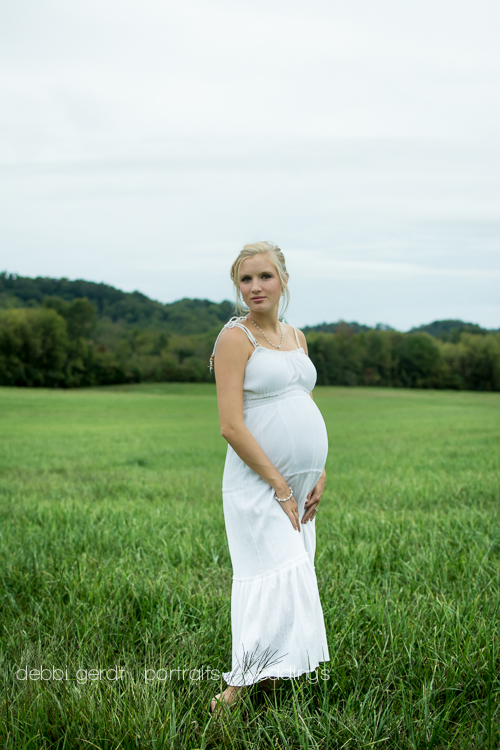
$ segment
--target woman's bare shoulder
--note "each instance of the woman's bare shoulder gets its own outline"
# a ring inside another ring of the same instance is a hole
[[[214,354],[215,359],[217,354],[225,358],[247,360],[252,353],[253,347],[244,331],[235,325],[234,327],[223,329],[218,339]]]
[[[305,336],[303,332],[298,328],[289,324],[286,324],[290,330],[293,336],[294,340],[295,340],[295,329],[297,332],[298,338],[300,345],[306,352],[307,354],[307,344]]]
[[[232,345],[236,345],[240,344],[245,345],[245,342],[249,343],[248,338],[245,332],[238,326],[233,326],[235,327],[226,328],[222,330],[219,337],[218,344],[222,342]]]

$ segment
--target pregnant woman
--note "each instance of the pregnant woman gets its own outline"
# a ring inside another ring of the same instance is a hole
[[[308,356],[305,335],[279,319],[280,302],[289,303],[288,275],[283,254],[277,246],[266,241],[244,246],[231,268],[231,277],[237,289],[237,312],[243,312],[243,303],[248,309],[246,316],[231,319],[218,336],[211,359],[215,372],[221,432],[228,444],[222,487],[225,523],[233,570],[231,609],[232,639],[232,670],[222,674],[228,687],[211,701],[210,711],[233,705],[244,687],[261,681],[268,686],[271,680],[295,677],[313,671],[329,657],[324,621],[314,566],[315,544],[315,519],[326,480],[325,467],[328,445],[325,423],[311,395],[316,381],[316,370]]]

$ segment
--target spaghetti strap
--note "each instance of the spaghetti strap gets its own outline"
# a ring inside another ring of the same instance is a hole
[[[297,329],[296,329],[294,325],[293,329],[294,327],[295,336],[298,348],[301,348],[301,346],[299,342]]]
[[[248,328],[240,323],[235,323],[234,326],[240,328],[245,331],[246,334],[250,341],[254,346],[255,348],[260,345],[256,340],[255,338]]]
[[[213,362],[214,360],[216,347],[220,336],[225,329],[237,327],[245,331],[247,336],[250,341],[256,349],[260,345],[255,338],[249,329],[239,321],[246,320],[245,316],[241,317],[237,317],[237,316],[230,319],[223,327],[219,333],[216,340],[214,345],[212,354],[210,358],[210,362],[208,366],[211,373],[213,369]]]

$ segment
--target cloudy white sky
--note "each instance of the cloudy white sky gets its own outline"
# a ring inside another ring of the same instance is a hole
[[[500,328],[500,5],[497,0],[300,0],[84,0],[18,0],[0,6],[0,269],[24,275],[81,278],[105,282],[128,291],[136,289],[164,302],[187,296],[220,300],[233,297],[227,269],[244,243],[265,239],[278,243],[286,254],[291,278],[292,302],[287,319],[298,325],[343,319],[372,324],[382,321],[402,330],[437,319],[458,318]]]

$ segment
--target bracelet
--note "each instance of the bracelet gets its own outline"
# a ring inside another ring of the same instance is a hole
[[[285,502],[290,499],[291,499],[293,495],[293,491],[291,487],[289,487],[287,488],[291,491],[290,492],[289,496],[283,499],[278,498],[278,497],[275,491],[274,496],[277,501],[281,503]]]

